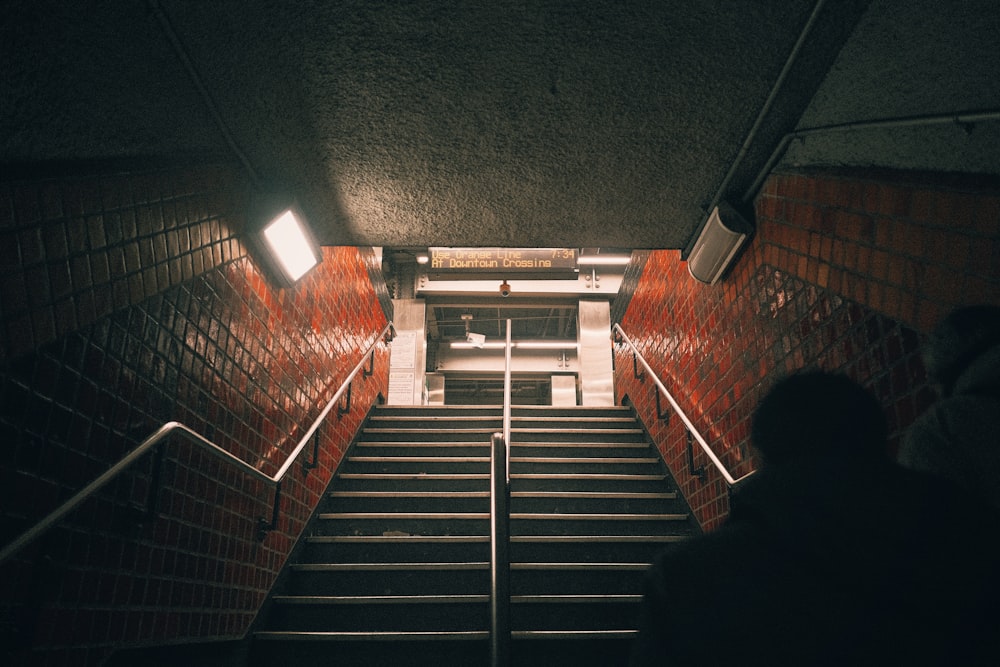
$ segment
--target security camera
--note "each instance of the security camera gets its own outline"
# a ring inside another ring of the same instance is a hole
[[[511,288],[508,282],[505,279],[501,284],[499,288],[500,294],[503,297],[508,297],[511,293]]]

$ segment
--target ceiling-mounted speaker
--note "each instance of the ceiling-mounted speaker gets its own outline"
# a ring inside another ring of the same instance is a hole
[[[693,246],[687,260],[689,272],[695,279],[708,284],[715,284],[722,276],[746,241],[754,228],[729,204],[721,202],[711,213]]]

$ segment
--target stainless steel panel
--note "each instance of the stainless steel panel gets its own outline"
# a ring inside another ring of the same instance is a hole
[[[445,375],[438,373],[426,373],[427,401],[427,405],[444,405],[445,397]]]
[[[565,406],[577,404],[576,386],[576,375],[553,375],[551,378],[551,391],[552,397],[551,401],[553,406]]]
[[[453,349],[444,347],[438,351],[436,359],[436,371],[445,373],[468,372],[474,373],[483,372],[503,373],[505,356],[503,349]],[[527,373],[548,375],[561,372],[576,372],[579,367],[576,351],[536,350],[522,350],[516,349],[512,351],[511,365],[513,373]]]
[[[610,308],[608,301],[589,301],[580,300],[578,308],[578,328],[581,400],[583,406],[599,406],[614,405]]]

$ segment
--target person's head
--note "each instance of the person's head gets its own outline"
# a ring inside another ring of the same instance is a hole
[[[1000,306],[978,305],[960,308],[952,312],[938,324],[930,335],[923,350],[924,362],[930,381],[937,385],[942,395],[947,396],[952,393],[956,381],[962,373],[975,359],[995,345],[1000,344]]]
[[[867,390],[845,376],[817,371],[806,371],[789,376],[777,382],[758,404],[751,421],[751,442],[765,465],[781,463],[791,460],[836,451],[854,457],[883,459],[887,457],[887,426],[881,405]]]

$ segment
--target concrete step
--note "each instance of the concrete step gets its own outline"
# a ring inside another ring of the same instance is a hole
[[[361,440],[356,445],[353,451],[353,455],[375,456],[489,456],[489,440],[458,440],[454,441],[438,440],[414,441],[395,441]],[[511,448],[512,456],[575,457],[647,457],[651,450],[648,443],[640,441],[634,442],[560,442],[526,441],[512,443]]]
[[[377,535],[313,535],[305,538],[305,551],[301,562],[402,562],[421,561],[427,562],[440,561],[452,562],[469,561],[488,561],[490,552],[489,538],[487,534],[477,535],[423,535],[381,534]]]
[[[473,491],[489,489],[489,473],[437,473],[433,474],[423,473],[356,473],[340,472],[335,478],[332,487],[341,490],[418,490],[427,491],[440,490]]]
[[[593,631],[634,630],[637,626],[642,595],[637,594],[571,595],[512,595],[511,600],[511,626],[513,631],[577,631],[583,628]]]
[[[560,418],[613,417],[623,417],[634,418],[634,412],[628,406],[541,406],[537,405],[523,406],[513,405],[511,411],[512,418],[552,416]]]
[[[552,667],[566,665],[577,667],[625,667],[628,663],[629,652],[636,633],[632,630],[613,630],[605,631],[583,630],[576,631],[554,630],[522,631],[513,632],[510,664],[519,667]]]
[[[389,595],[415,596],[426,595],[476,595],[489,594],[489,562],[436,562],[414,563],[399,562],[371,563],[360,562],[356,563],[297,563],[290,566],[290,578],[286,593],[292,595],[317,595],[356,596]]]
[[[325,535],[383,535],[387,534],[406,535],[489,535],[489,512],[349,512],[331,513],[323,512],[316,517],[316,532]]]
[[[631,443],[644,442],[646,437],[644,431],[640,428],[633,428],[610,425],[602,428],[591,426],[586,428],[565,426],[544,427],[540,426],[530,427],[523,427],[515,425],[511,427],[511,442],[513,446],[521,442],[538,442],[543,440],[550,443],[587,443],[598,442]]]
[[[512,536],[510,546],[510,557],[514,562],[652,562],[659,553],[670,545],[685,540],[686,536],[673,534],[653,535],[648,534],[616,535],[583,534],[579,535],[561,535],[541,534]]]
[[[343,473],[388,473],[411,474],[489,473],[489,457],[437,456],[403,456],[397,457],[375,456],[350,456],[342,464]]]
[[[521,491],[511,494],[510,511],[521,513],[669,513],[677,507],[677,495],[671,492],[658,493],[530,491]],[[483,491],[354,490],[330,492],[328,506],[331,512],[490,512],[489,492]]]
[[[275,630],[359,632],[480,631],[489,628],[489,594],[472,595],[363,595],[351,596],[329,595],[281,595],[273,598],[275,604],[271,628]]]
[[[479,441],[489,445],[492,434],[498,431],[499,427],[469,427],[450,429],[443,429],[436,427],[421,427],[407,428],[395,426],[382,426],[373,424],[363,428],[359,438],[362,441],[399,442],[405,443],[430,441],[437,442],[474,442]]]
[[[511,595],[641,595],[644,575],[650,563],[642,562],[525,562],[516,561],[510,564]]]
[[[511,471],[510,493],[552,491],[585,492],[659,492],[667,489],[668,477],[664,472],[645,472],[637,474],[626,473],[586,472],[527,472]]]
[[[273,597],[264,630],[254,639],[256,665],[283,663],[357,665],[479,665],[488,663],[489,556],[489,441],[499,428],[500,406],[464,406],[459,410],[437,406],[377,409],[340,467],[285,580],[281,594]],[[684,501],[677,494],[663,464],[628,408],[554,408],[546,406],[516,406],[512,411],[510,518],[512,665],[527,667],[571,664],[577,667],[625,665],[634,633],[645,571],[659,551],[695,532]]]
[[[648,457],[511,457],[510,462],[511,474],[554,474],[558,473],[585,474],[600,472],[606,474],[660,474],[659,460]],[[344,473],[407,473],[411,474],[430,473],[464,473],[489,472],[489,456],[364,456],[354,455],[347,458],[342,465]]]
[[[485,665],[489,663],[489,634],[485,630],[458,632],[290,632],[268,631],[255,634],[251,662],[252,667],[272,667],[276,665],[294,665],[298,667],[327,667],[334,664],[338,667],[371,667],[378,665],[397,667],[441,667],[446,665],[465,666]]]
[[[439,424],[406,426],[398,423],[388,425],[383,422],[372,421],[362,429],[360,441],[401,442],[453,442],[458,441],[471,442],[480,441],[489,444],[492,434],[502,430],[500,425],[479,426],[465,422],[455,428],[446,428]],[[646,436],[642,429],[598,422],[582,427],[569,424],[544,426],[538,425],[519,425],[514,421],[511,430],[511,443],[544,441],[556,443],[577,442],[644,442]]]

